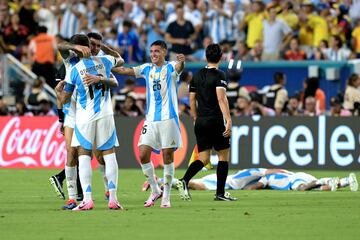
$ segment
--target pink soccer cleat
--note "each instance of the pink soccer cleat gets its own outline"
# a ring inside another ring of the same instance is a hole
[[[123,210],[123,208],[118,201],[109,201],[108,206],[109,209],[114,210]]]
[[[73,211],[77,211],[92,210],[94,206],[93,200],[90,200],[86,202],[84,201],[82,201],[78,206],[71,210]]]
[[[150,207],[154,205],[157,199],[161,198],[162,194],[163,193],[158,194],[160,193],[151,193],[148,199],[146,201],[145,200],[144,207]]]

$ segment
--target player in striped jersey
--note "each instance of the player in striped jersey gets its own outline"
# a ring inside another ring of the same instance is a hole
[[[163,41],[157,40],[151,44],[150,53],[151,63],[146,63],[136,67],[130,68],[114,68],[113,71],[120,74],[135,76],[138,78],[144,78],[146,82],[146,117],[140,138],[138,143],[142,170],[150,185],[152,192],[149,197],[144,203],[144,207],[149,207],[154,205],[155,201],[162,196],[162,199],[160,207],[167,208],[171,206],[170,201],[170,195],[171,183],[174,176],[174,166],[173,159],[175,150],[182,146],[178,113],[177,84],[185,63],[185,57],[182,53],[177,55],[177,62],[166,62],[165,57],[167,53],[167,44]],[[154,174],[154,168],[150,160],[150,155],[153,150],[162,151],[164,162],[164,175],[165,183],[164,192],[162,193],[156,182]]]
[[[109,88],[103,83],[106,78],[110,78],[110,74],[111,68],[123,63],[122,60],[109,56],[100,57],[80,58],[78,62],[72,67],[66,76],[66,84],[63,82],[57,86],[57,91],[65,90],[61,95],[61,103],[69,102],[76,87],[76,106],[75,131],[71,145],[75,147],[79,146],[79,173],[84,196],[83,202],[72,210],[88,210],[93,208],[93,203],[91,193],[91,168],[90,164],[91,156],[91,151],[94,146],[101,151],[106,165],[106,176],[108,180],[109,192],[110,192],[108,208],[113,209],[122,209],[121,205],[117,201],[116,195],[118,172],[118,168],[114,148],[117,140]],[[89,40],[87,36],[83,35],[76,36],[86,42],[89,47]],[[90,75],[96,75],[96,78]]]

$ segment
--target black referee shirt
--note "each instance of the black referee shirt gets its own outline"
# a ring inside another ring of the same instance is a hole
[[[196,99],[198,103],[197,110],[197,117],[222,117],[222,113],[218,103],[216,91],[216,87],[221,87],[226,89],[227,83],[225,80],[225,73],[221,70],[214,68],[209,68],[205,67],[197,72],[190,83],[189,92],[196,92]]]

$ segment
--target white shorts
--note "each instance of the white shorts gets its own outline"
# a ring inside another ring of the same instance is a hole
[[[215,174],[209,174],[211,175],[207,175],[199,179],[192,179],[191,181],[195,183],[201,183],[205,185],[206,190],[216,190],[217,188],[217,175]],[[225,189],[231,189],[228,183],[228,179],[227,178],[225,185]]]
[[[149,121],[145,121],[142,129],[138,144],[138,146],[142,145],[146,145],[151,147],[155,150],[159,150],[163,149],[172,148],[176,149],[182,147],[182,142],[180,130],[180,126],[177,124],[175,119],[171,119],[167,120],[154,122]]]
[[[298,190],[301,184],[308,184],[312,182],[317,180],[318,179],[309,174],[302,172],[298,172],[291,176],[291,189],[294,190]]]
[[[69,127],[74,129],[75,127],[75,117],[68,114],[65,115],[64,123],[64,127]]]
[[[92,150],[94,146],[97,150],[108,150],[119,145],[118,144],[114,119],[112,115],[110,115],[88,123],[82,124],[76,123],[75,126],[71,144],[71,146],[75,147],[80,146],[87,150]]]

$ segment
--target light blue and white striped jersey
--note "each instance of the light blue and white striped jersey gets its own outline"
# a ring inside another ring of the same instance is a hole
[[[214,43],[219,43],[224,40],[233,40],[232,29],[232,19],[224,16],[214,10],[210,10],[207,14],[208,19],[209,18],[206,22],[209,33]],[[225,10],[226,13],[230,15],[232,13],[228,10]]]
[[[268,188],[278,190],[290,190],[291,188],[291,174],[279,173],[273,173],[275,174],[270,174],[263,177],[258,181],[264,185],[264,188]]]
[[[74,91],[72,96],[70,102],[63,104],[63,108],[62,109],[65,115],[72,117],[75,117],[76,105],[76,91]],[[69,53],[69,54],[66,59],[63,59],[63,61],[66,71],[66,75],[70,72],[71,68],[80,61],[80,59],[75,52],[70,50]]]
[[[242,189],[248,185],[254,184],[256,182],[261,178],[265,176],[265,173],[267,169],[263,168],[249,168],[251,169],[246,169],[240,170],[234,174],[229,175],[226,182],[230,185],[230,189],[238,190]]]
[[[291,176],[291,189],[294,190],[298,190],[299,186],[302,184],[308,184],[312,182],[317,180],[317,178],[309,174],[302,172],[298,172],[292,175]]]
[[[118,59],[111,56],[95,56],[97,57],[84,58],[74,65],[66,76],[66,82],[65,91],[70,92],[76,90],[76,123],[87,123],[109,115],[113,115],[113,111],[112,106],[109,87],[101,83],[93,84],[89,86],[83,84],[83,79],[86,73],[87,74],[95,75],[110,78],[111,70],[117,63]]]
[[[71,10],[73,7],[84,16],[86,13],[86,8],[84,4],[80,3],[78,3],[74,5],[67,3],[65,3],[60,6],[61,10],[65,10],[64,15],[63,15],[60,29],[60,33],[62,37],[67,38],[71,38],[74,34],[78,33],[81,21]]]
[[[133,67],[135,74],[136,78],[144,78],[146,82],[146,120],[151,122],[160,121],[171,119],[175,119],[178,124],[178,105],[177,92],[179,77],[180,73],[177,73],[175,68],[176,62],[172,61],[173,62],[166,62],[160,67],[158,67],[154,64],[150,63],[146,63],[136,67]]]

